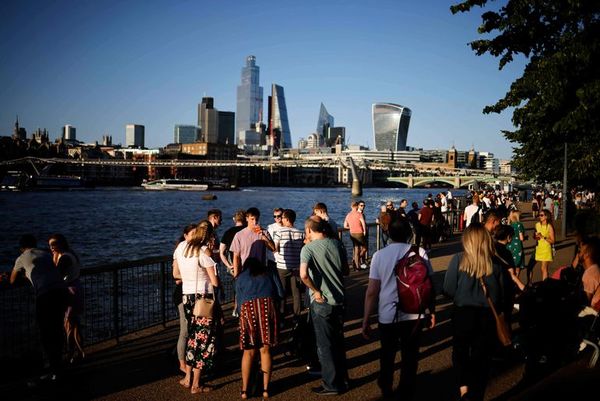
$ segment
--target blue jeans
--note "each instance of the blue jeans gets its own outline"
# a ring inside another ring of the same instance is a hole
[[[313,301],[310,305],[310,309],[314,327],[317,346],[317,351],[321,368],[323,387],[328,390],[342,392],[346,390],[346,379],[347,375],[343,328],[343,306],[333,306],[326,303],[320,303]]]

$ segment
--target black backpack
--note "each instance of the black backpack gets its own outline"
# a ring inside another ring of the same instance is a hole
[[[471,217],[470,223],[469,225],[476,223],[480,223],[480,219],[479,215],[482,209],[481,203],[477,210]]]

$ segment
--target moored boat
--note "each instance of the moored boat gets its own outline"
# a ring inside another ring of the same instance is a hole
[[[156,180],[151,180],[142,182],[142,187],[147,190],[175,190],[198,191],[205,191],[208,189],[208,185],[194,179],[160,179]]]

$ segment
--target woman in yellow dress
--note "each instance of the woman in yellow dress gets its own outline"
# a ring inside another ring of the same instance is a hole
[[[548,278],[548,269],[550,264],[553,260],[553,251],[552,246],[555,242],[555,234],[552,222],[552,215],[550,211],[544,208],[539,214],[539,222],[536,223],[535,228],[535,238],[537,241],[537,245],[535,249],[535,260],[541,262],[542,281]],[[533,268],[528,274],[532,275]]]

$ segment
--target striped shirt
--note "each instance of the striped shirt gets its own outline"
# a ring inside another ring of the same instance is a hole
[[[273,240],[274,240],[275,246],[279,248],[279,252],[275,253],[276,264],[278,269],[285,269],[290,270],[295,269],[299,269],[300,265],[300,255],[304,240],[305,237],[304,232],[294,227],[284,227],[275,232]]]

